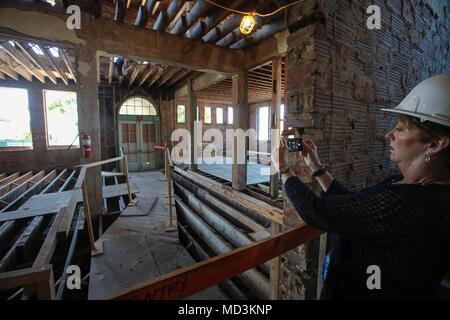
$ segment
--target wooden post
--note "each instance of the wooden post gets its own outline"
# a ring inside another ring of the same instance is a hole
[[[280,300],[280,284],[281,276],[280,278],[281,270],[281,256],[278,256],[270,260],[270,293],[269,300]],[[270,230],[271,228],[271,236],[275,236],[282,232],[282,226],[272,220]]]
[[[128,167],[127,162],[127,158],[125,154],[123,157],[123,172],[126,178],[126,180],[128,191],[128,196],[129,202],[128,206],[132,206],[136,204],[132,201],[132,199],[131,190],[129,180]]]
[[[193,89],[193,80],[191,79],[188,83],[188,99],[189,121],[190,143],[190,169],[194,171],[197,169],[197,165],[198,149],[196,135],[197,134],[195,125],[196,121],[197,100],[197,96]]]
[[[95,251],[94,237],[90,212],[88,199],[86,185],[84,181],[83,180],[82,187],[83,199],[84,211],[86,219],[88,230],[89,237],[91,248],[91,250]]]
[[[172,166],[170,165],[168,165],[168,188],[169,208],[169,222],[170,223],[166,224],[165,231],[168,232],[172,232],[177,231],[177,227],[176,226],[173,222],[172,197],[172,189],[171,172]]]
[[[280,56],[272,59],[272,88],[271,117],[271,129],[280,129],[280,116],[281,94],[281,66],[282,66]],[[278,198],[279,192],[279,176],[277,168],[276,169],[272,160],[271,165],[270,188],[270,193],[272,198],[274,199]],[[272,153],[279,144],[279,137],[277,136],[275,137],[271,137],[271,147]]]
[[[233,114],[233,127],[235,134],[233,137],[233,145],[232,184],[233,188],[237,190],[245,190],[247,186],[247,149],[248,151],[247,137],[240,143],[244,143],[244,148],[240,150],[237,136],[236,135],[236,130],[242,129],[245,133],[249,127],[248,118],[248,75],[247,70],[241,70],[238,74],[233,76],[232,80],[232,84]],[[243,154],[238,154],[238,152],[243,152]],[[237,160],[241,158],[241,161]],[[243,163],[239,163],[243,161]]]
[[[169,167],[168,160],[168,151],[169,153],[167,146],[167,141],[165,144],[165,148],[164,152],[165,156],[165,177],[167,181],[168,179],[168,165]]]

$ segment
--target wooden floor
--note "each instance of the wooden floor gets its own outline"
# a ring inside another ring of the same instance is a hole
[[[100,239],[103,243],[103,254],[92,258],[91,264],[88,299],[98,299],[140,282],[146,281],[175,270],[196,263],[184,247],[178,242],[178,232],[165,232],[165,223],[169,221],[168,185],[163,173],[156,171],[148,172],[130,173],[130,179],[136,186],[138,190],[135,206],[128,206],[117,219],[105,232]],[[207,300],[223,300],[227,298],[218,287],[214,286],[189,297],[188,299]],[[173,214],[175,219],[175,209],[173,205]]]
[[[223,157],[222,163],[212,163],[215,158],[204,158],[202,163],[200,163],[200,157],[199,160],[198,169],[202,171],[221,178],[232,182],[232,157]],[[247,167],[247,184],[255,184],[270,181],[270,165],[266,165],[249,161]],[[207,161],[211,161],[208,164]]]

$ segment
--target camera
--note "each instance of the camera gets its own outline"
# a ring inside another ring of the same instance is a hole
[[[288,149],[289,152],[294,152],[303,151],[302,140],[301,138],[294,138],[292,139],[286,139],[286,142]]]

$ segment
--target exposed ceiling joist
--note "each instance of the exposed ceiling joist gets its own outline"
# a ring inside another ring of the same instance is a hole
[[[52,54],[47,47],[43,46],[42,45],[41,49],[47,58],[49,58],[49,60],[51,64],[54,69],[58,74],[66,86],[67,84],[68,86],[68,80],[66,75],[65,74],[59,67],[52,56]],[[38,46],[39,48],[39,45],[35,45]]]
[[[44,76],[36,67],[29,63],[25,56],[10,43],[7,40],[0,45],[0,49],[4,51],[16,62],[20,65],[29,73],[30,73],[37,78],[40,82],[45,83],[45,78]]]

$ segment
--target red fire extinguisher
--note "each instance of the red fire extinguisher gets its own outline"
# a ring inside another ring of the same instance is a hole
[[[81,138],[82,142],[82,149],[83,157],[86,158],[91,158],[92,156],[92,151],[90,135],[88,134],[83,134]]]

